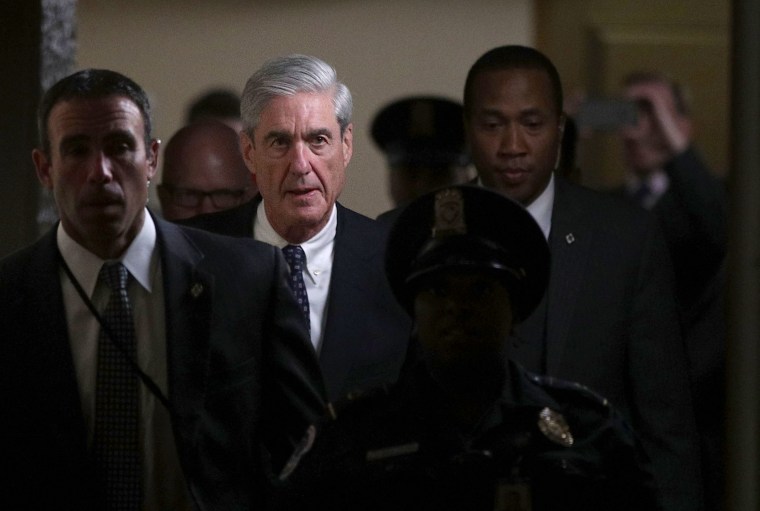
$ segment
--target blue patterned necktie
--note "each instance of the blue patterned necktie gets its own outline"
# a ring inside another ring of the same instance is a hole
[[[114,339],[110,339],[105,329],[101,328],[98,343],[95,426],[94,431],[94,447],[96,458],[105,486],[108,510],[126,510],[139,511],[141,503],[141,468],[139,442],[138,411],[139,381],[129,362],[136,359],[136,342],[132,310],[127,293],[128,271],[120,262],[104,264],[99,275],[100,281],[105,283],[110,290],[110,297],[102,317]]]
[[[309,303],[308,296],[303,277],[303,272],[306,266],[306,259],[305,254],[301,246],[297,245],[288,245],[281,249],[291,269],[289,279],[290,286],[305,317],[307,325],[310,329]]]

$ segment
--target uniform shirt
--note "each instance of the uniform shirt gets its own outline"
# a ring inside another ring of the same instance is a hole
[[[322,343],[327,313],[331,273],[334,256],[335,237],[337,230],[337,206],[333,205],[328,222],[315,236],[300,245],[304,251],[306,258],[306,269],[304,273],[304,280],[309,301],[310,335],[313,346],[318,354]],[[264,208],[264,201],[260,201],[255,218],[253,238],[281,248],[290,244],[276,232],[267,218]]]
[[[658,510],[652,479],[641,467],[640,453],[635,434],[608,402],[580,385],[531,374],[514,363],[508,363],[501,394],[472,430],[463,431],[446,411],[446,395],[421,363],[409,366],[397,384],[388,390],[380,389],[335,406],[336,418],[314,427],[281,476],[282,484],[272,508],[282,511],[309,509],[392,511],[528,509],[535,511]]]
[[[134,313],[137,348],[137,363],[145,373],[153,379],[164,394],[168,394],[163,280],[160,261],[156,247],[156,231],[154,222],[146,209],[143,227],[119,260],[123,263],[130,274],[128,292]],[[169,413],[144,385],[140,383],[140,439],[143,456],[143,511],[167,509],[191,509],[185,482],[177,454]],[[62,269],[60,273],[69,338],[76,372],[82,408],[88,431],[88,445],[91,446],[94,429],[97,350],[100,325],[77,292],[72,282]],[[66,263],[99,312],[104,312],[109,296],[109,288],[97,280],[104,261],[80,245],[59,225],[57,232],[57,244]]]

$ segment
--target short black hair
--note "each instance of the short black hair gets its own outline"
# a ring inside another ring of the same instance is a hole
[[[76,72],[58,81],[46,91],[41,99],[38,109],[38,134],[40,147],[46,154],[50,154],[50,142],[48,128],[48,121],[50,113],[56,104],[69,100],[80,99],[97,99],[112,96],[124,96],[133,102],[140,110],[144,124],[144,135],[146,148],[150,145],[152,127],[150,112],[150,105],[146,92],[135,82],[129,78],[115,71],[89,68]]]
[[[240,98],[238,94],[232,90],[220,88],[209,90],[196,99],[189,105],[186,118],[186,123],[191,123],[199,120],[211,118],[240,118]]]
[[[489,50],[478,59],[469,70],[464,87],[464,111],[466,117],[470,115],[473,101],[473,83],[476,77],[484,72],[518,69],[533,69],[543,71],[548,75],[552,89],[554,106],[558,115],[563,113],[563,95],[561,82],[558,71],[549,58],[534,48],[517,45],[506,45]]]

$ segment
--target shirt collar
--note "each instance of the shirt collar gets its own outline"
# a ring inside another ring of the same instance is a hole
[[[156,228],[151,216],[146,209],[142,228],[120,259],[129,272],[140,285],[150,292],[152,288],[151,278],[156,242]],[[64,260],[88,296],[92,296],[96,285],[101,267],[105,261],[82,246],[71,237],[59,222],[57,233],[57,244]]]
[[[555,189],[554,173],[552,173],[548,184],[542,193],[530,204],[526,208],[527,210],[538,224],[547,240],[551,229],[551,219],[553,208]]]
[[[551,173],[549,182],[544,190],[526,209],[538,224],[547,240],[551,229],[551,217],[553,209],[554,197],[554,174]],[[478,176],[477,184],[482,187],[486,187]]]
[[[310,252],[318,251],[322,249],[334,240],[337,228],[337,206],[334,204],[327,223],[317,234],[308,240],[300,244],[306,255],[308,263]],[[259,240],[278,247],[282,248],[289,244],[285,239],[276,232],[267,218],[264,207],[264,201],[261,201],[258,206],[254,226],[254,235],[255,239]]]
[[[136,237],[132,242],[122,257],[122,262],[129,272],[141,286],[149,292],[152,292],[152,281],[151,277],[156,243],[156,230],[155,225],[151,216],[146,209],[145,216],[145,220],[142,228]]]
[[[319,280],[321,275],[327,275],[332,265],[333,244],[337,230],[337,206],[334,204],[327,223],[317,234],[310,239],[300,244],[306,257],[306,274],[315,283]],[[290,244],[276,232],[267,218],[264,207],[264,200],[258,205],[254,226],[254,238],[278,247],[282,248]]]
[[[650,173],[644,178],[632,173],[627,174],[625,184],[627,190],[632,193],[634,191],[638,190],[642,184],[646,183],[652,195],[658,197],[665,193],[669,185],[669,177],[664,170],[658,170]]]

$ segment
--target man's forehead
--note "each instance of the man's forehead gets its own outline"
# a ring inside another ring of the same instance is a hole
[[[300,128],[308,127],[309,129],[320,128],[333,128],[339,125],[331,95],[328,91],[321,93],[298,93],[291,95],[274,97],[268,102],[261,114],[259,126],[263,126],[265,130],[272,127],[286,127],[298,122]]]
[[[474,82],[475,88],[486,89],[485,91],[481,90],[481,94],[485,92],[490,92],[493,94],[503,94],[509,91],[514,94],[517,91],[523,91],[533,93],[538,93],[540,88],[540,93],[551,93],[551,81],[547,73],[543,70],[530,68],[510,68],[482,71],[476,78]]]
[[[543,70],[528,68],[517,68],[513,69],[491,70],[479,74],[474,83],[472,102],[472,113],[479,114],[490,112],[500,112],[506,105],[514,106],[522,113],[526,114],[550,111],[554,113],[554,99],[551,81],[547,73]]]
[[[72,136],[78,133],[92,135],[96,133],[100,135],[105,135],[111,132],[131,132],[141,137],[144,132],[144,126],[142,114],[138,106],[128,98],[119,96],[109,96],[102,98],[77,98],[65,100],[57,103],[51,110],[48,120],[48,126],[52,136]]]

